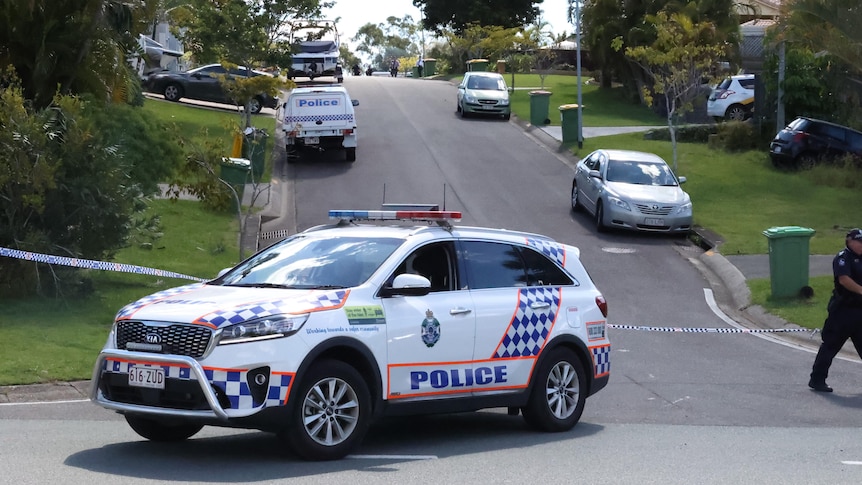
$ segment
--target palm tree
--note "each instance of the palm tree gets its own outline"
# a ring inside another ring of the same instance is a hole
[[[843,61],[857,73],[862,73],[862,29],[858,28],[862,20],[862,7],[858,0],[795,0],[784,4],[780,26],[784,40],[800,44],[817,52],[826,52]]]

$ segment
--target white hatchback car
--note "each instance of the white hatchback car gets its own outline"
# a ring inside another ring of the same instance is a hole
[[[94,366],[92,401],[122,414],[135,433],[154,441],[179,441],[191,437],[205,425],[263,430],[278,433],[298,455],[307,459],[337,459],[356,449],[374,418],[391,415],[461,412],[502,406],[542,431],[566,431],[579,421],[587,398],[608,384],[610,348],[607,332],[607,304],[579,260],[579,249],[536,234],[450,225],[461,213],[405,207],[378,211],[330,211],[330,217],[340,222],[307,230],[259,252],[213,280],[162,291],[128,305],[119,311],[108,339]],[[413,221],[380,225],[356,222],[374,219]]]
[[[742,121],[750,117],[753,111],[755,98],[755,76],[752,74],[729,76],[713,89],[707,101],[707,114],[712,117],[729,121]]]

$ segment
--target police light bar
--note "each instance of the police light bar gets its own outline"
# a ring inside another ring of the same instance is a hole
[[[421,221],[444,221],[451,220],[460,221],[462,214],[458,211],[394,211],[372,210],[330,210],[329,215],[330,219],[369,220],[398,220]]]

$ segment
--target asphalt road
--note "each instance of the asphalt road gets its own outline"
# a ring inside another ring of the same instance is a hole
[[[528,430],[519,417],[510,417],[497,410],[471,414],[390,420],[376,425],[352,459],[326,464],[304,463],[284,453],[276,440],[260,433],[210,429],[186,443],[168,446],[142,442],[118,416],[85,402],[0,405],[0,476],[12,483],[89,483],[240,482],[263,483],[346,481],[353,483],[505,483],[538,482],[681,483],[858,483],[862,464],[862,442],[858,439],[862,389],[859,363],[836,360],[828,382],[837,390],[831,396],[812,392],[805,386],[814,354],[800,345],[785,345],[782,340],[741,333],[648,332],[611,329],[611,378],[608,387],[587,400],[581,423],[570,433],[538,434]],[[573,161],[515,122],[486,119],[458,119],[455,114],[455,87],[443,81],[360,77],[345,80],[353,97],[360,100],[357,162],[347,163],[340,154],[322,153],[278,168],[287,216],[271,221],[292,232],[326,222],[327,209],[375,209],[383,202],[435,202],[465,213],[462,223],[539,232],[580,247],[582,260],[608,301],[612,324],[689,328],[734,328],[711,298],[721,299],[727,291],[698,268],[702,250],[679,238],[622,233],[597,234],[586,215],[571,212],[568,201]]]

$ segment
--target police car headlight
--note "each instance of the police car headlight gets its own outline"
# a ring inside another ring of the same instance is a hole
[[[251,341],[287,337],[297,332],[304,324],[308,317],[308,313],[303,315],[278,315],[260,318],[228,326],[220,330],[219,345],[242,343]]]

